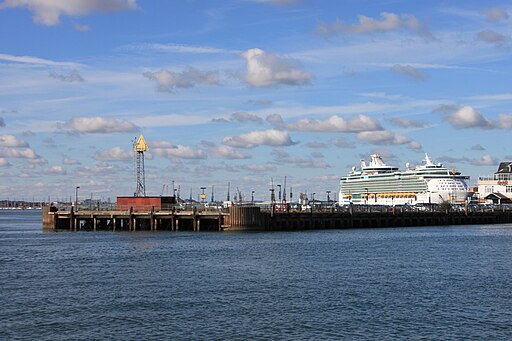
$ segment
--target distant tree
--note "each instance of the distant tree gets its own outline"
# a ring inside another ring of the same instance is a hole
[[[443,212],[447,213],[451,211],[452,205],[449,201],[443,201],[443,202],[439,204],[437,208],[439,212]]]

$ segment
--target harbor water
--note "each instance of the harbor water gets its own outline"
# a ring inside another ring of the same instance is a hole
[[[512,340],[512,224],[489,225],[364,229],[264,233],[182,232],[42,232],[41,211],[15,211],[1,210],[0,215],[0,340],[160,340],[164,339],[293,340],[384,340],[402,339],[445,340]]]

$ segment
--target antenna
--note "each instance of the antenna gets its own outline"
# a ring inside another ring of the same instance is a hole
[[[136,174],[136,190],[134,194],[135,197],[146,197],[145,188],[145,173],[144,158],[144,154],[149,148],[149,147],[144,138],[142,134],[138,137],[138,140],[134,139],[133,142],[134,155],[135,161],[134,159]]]
[[[228,201],[229,203],[230,199],[230,182],[228,182],[227,198],[226,201]]]

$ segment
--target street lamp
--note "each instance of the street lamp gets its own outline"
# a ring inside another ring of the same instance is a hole
[[[366,192],[366,195],[365,204],[368,204],[369,195],[368,192],[368,188],[365,188]]]
[[[203,191],[202,192],[200,196],[202,204],[203,203],[205,202],[206,196],[205,191],[206,187],[201,187],[199,188]]]
[[[326,191],[327,195],[327,204],[331,203],[330,202],[330,195],[331,191],[329,190]]]
[[[255,191],[253,190],[252,189],[251,196],[251,203],[254,204],[254,195]]]
[[[81,186],[76,186],[75,193],[75,211],[78,211],[78,190],[80,187]]]

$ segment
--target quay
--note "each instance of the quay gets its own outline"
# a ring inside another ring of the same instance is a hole
[[[459,210],[449,212],[406,210],[384,207],[377,208],[368,206],[354,207],[339,207],[327,209],[302,211],[290,210],[279,211],[274,207],[267,209],[255,206],[234,205],[225,210],[199,210],[195,208],[182,211],[173,209],[165,210],[151,209],[147,211],[119,210],[63,210],[56,207],[43,207],[43,229],[47,231],[286,231],[320,229],[378,228],[393,227],[455,225],[512,223],[512,209],[508,207],[497,207]]]

